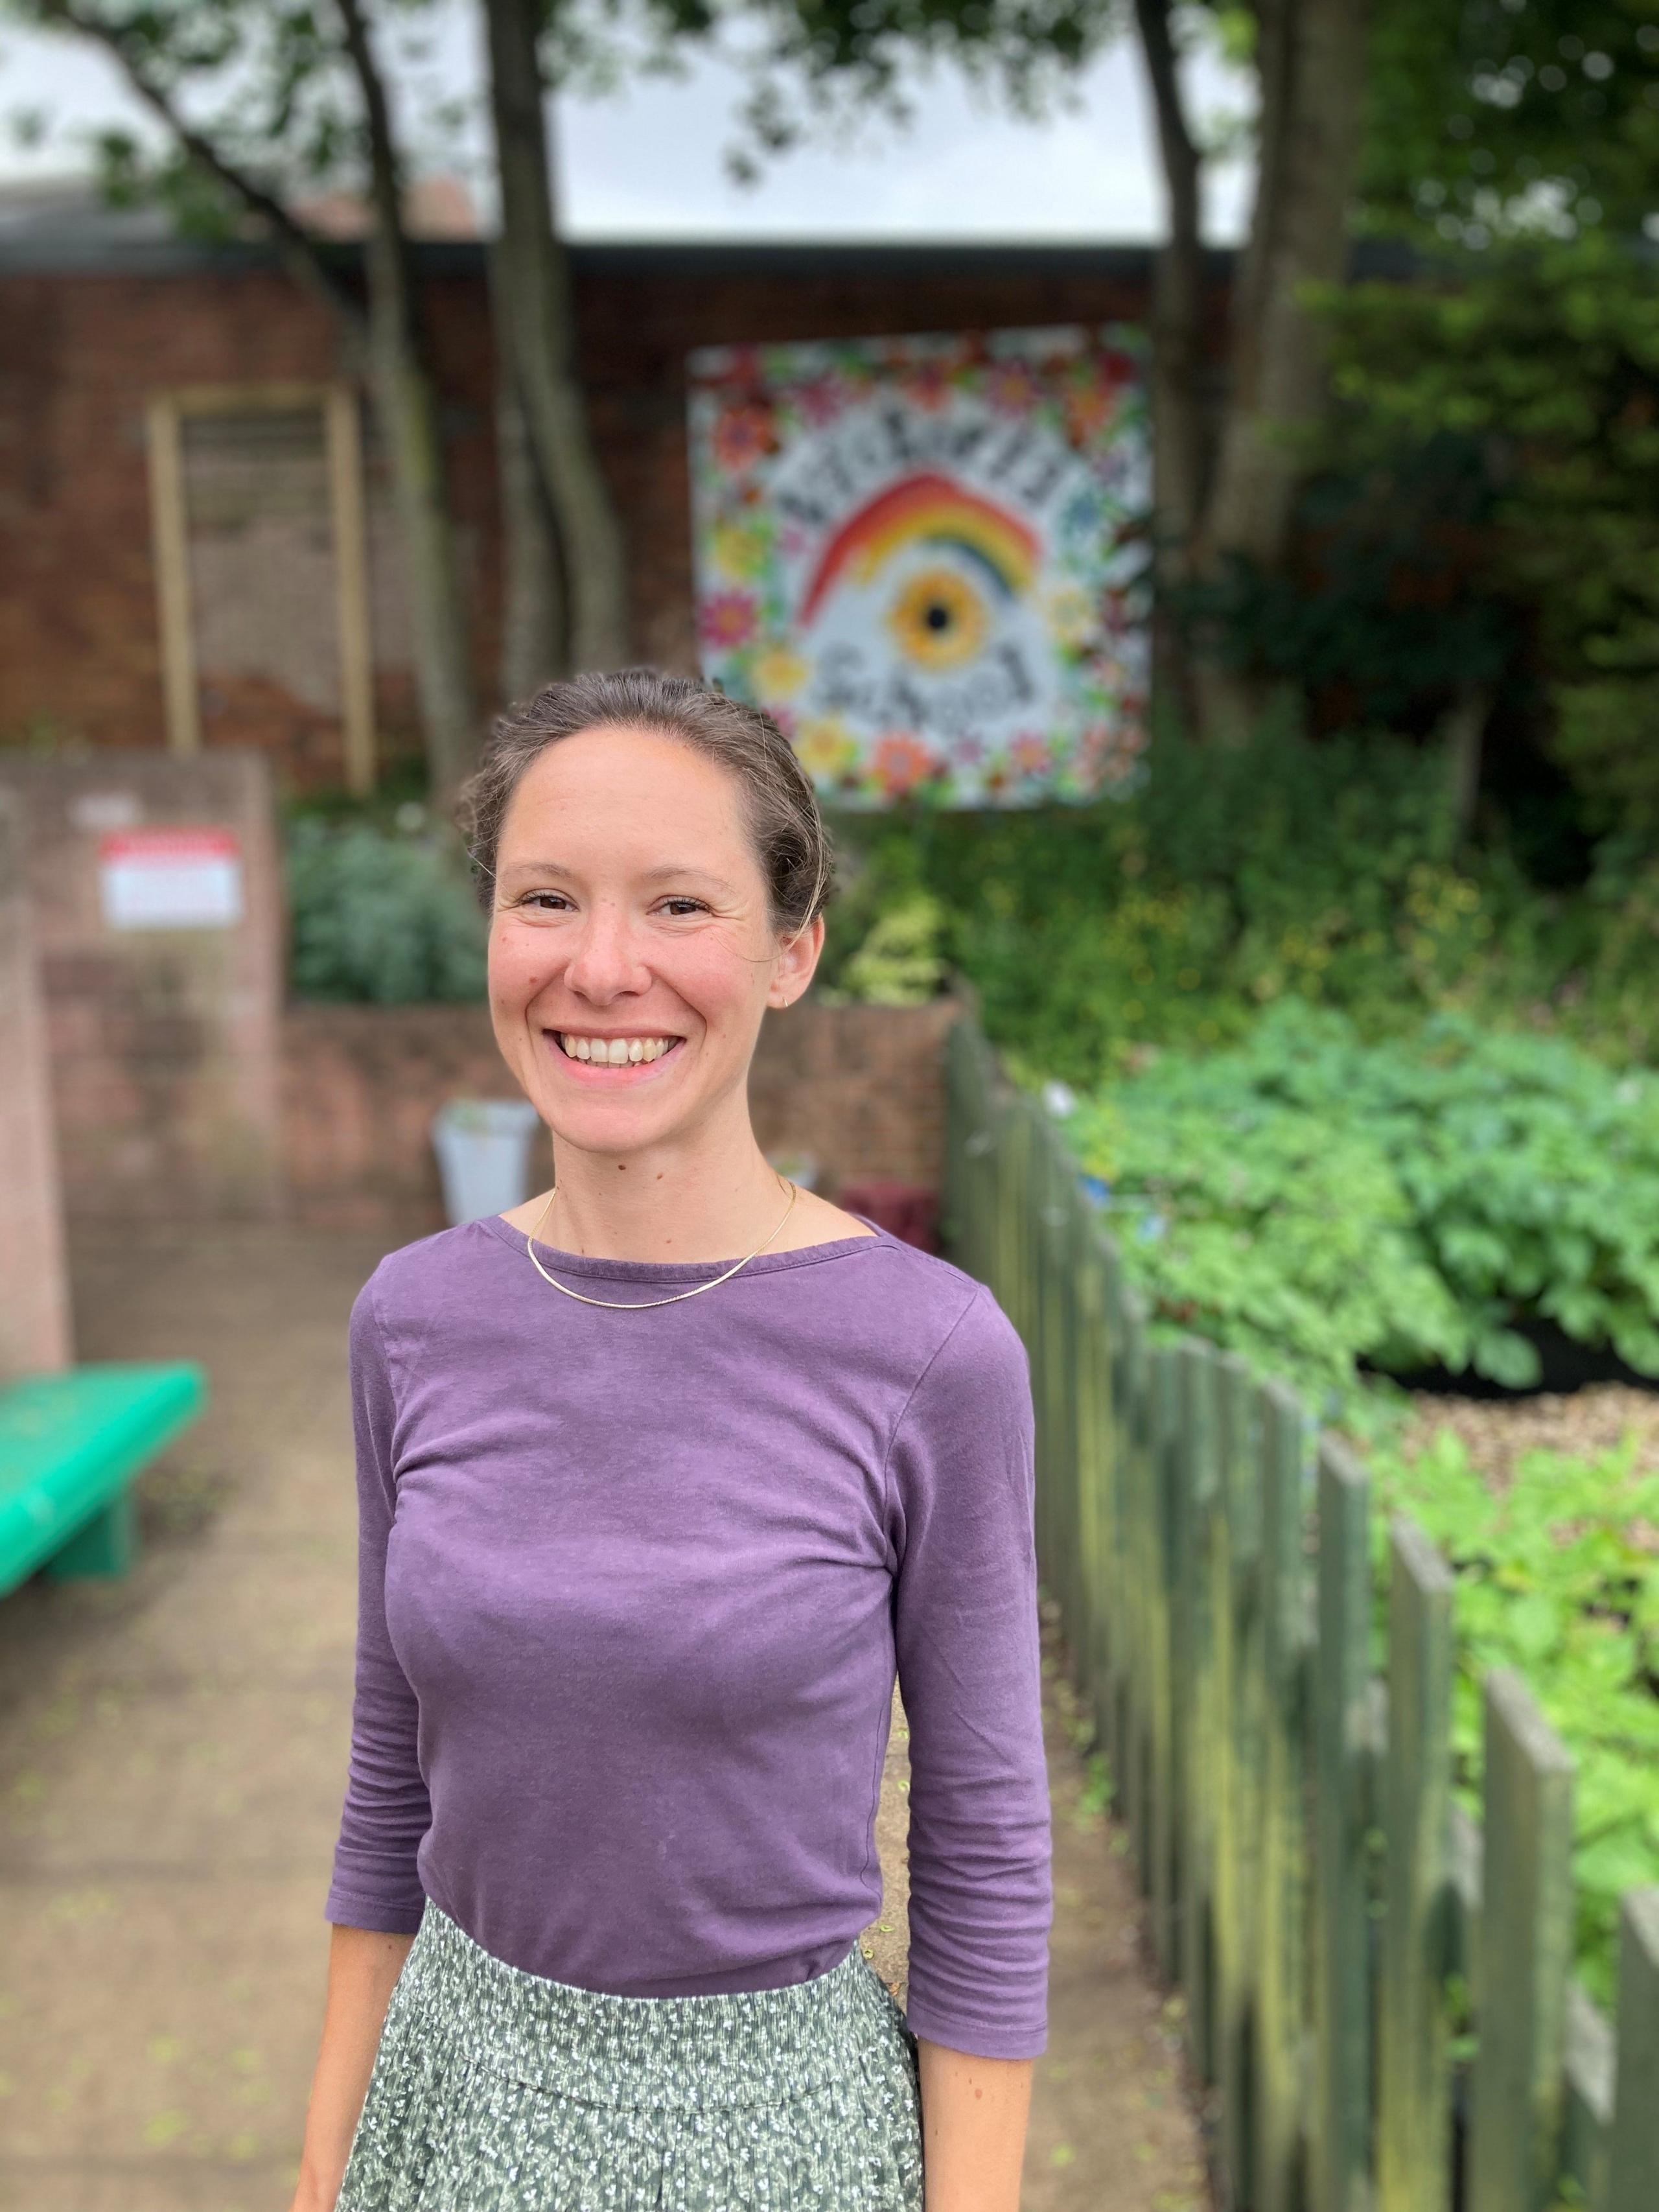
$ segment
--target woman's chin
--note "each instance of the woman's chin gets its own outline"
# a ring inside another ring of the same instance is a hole
[[[544,1033],[531,1095],[555,1138],[595,1152],[618,1152],[638,1149],[669,1136],[681,1121],[692,1054],[684,1041],[654,1061],[598,1065],[571,1059],[552,1036]]]

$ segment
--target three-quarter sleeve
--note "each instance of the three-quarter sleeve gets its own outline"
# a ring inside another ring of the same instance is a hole
[[[896,1430],[889,1455],[890,1504],[897,1560],[894,1614],[900,1686],[910,1730],[910,1954],[907,2014],[915,2034],[986,2057],[1031,2058],[1045,2048],[1048,1929],[1052,1913],[1049,1803],[1042,1734],[1041,1680],[1033,1524],[1033,1417],[1026,1356],[1018,1336],[987,1291],[975,1291],[913,1392]]]
[[[349,1363],[359,1510],[358,1612],[354,1707],[348,1785],[325,1915],[333,1923],[387,1932],[412,1933],[418,1929],[424,1903],[416,1855],[432,1820],[429,1797],[418,1761],[416,1698],[392,1647],[387,1630],[385,1583],[387,1545],[396,1508],[392,1442],[397,1406],[371,1279],[353,1306],[349,1334]]]

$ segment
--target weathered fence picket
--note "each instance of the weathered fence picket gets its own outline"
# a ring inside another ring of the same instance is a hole
[[[1261,1513],[1263,1492],[1257,1389],[1245,1362],[1231,1355],[1218,1361],[1218,1479],[1211,1541],[1216,1663],[1216,1815],[1211,1860],[1214,2075],[1218,2091],[1222,2153],[1229,2172],[1249,2177],[1254,2171],[1253,2120],[1254,2020],[1251,2002],[1260,1882],[1264,1671],[1260,1638]]]
[[[1218,1693],[1212,1559],[1217,1492],[1217,1358],[1211,1346],[1190,1339],[1176,1349],[1179,1406],[1169,1483],[1176,1510],[1176,1602],[1172,1636],[1172,1717],[1176,1740],[1175,1850],[1178,1865],[1178,1975],[1187,1999],[1188,2045],[1196,2068],[1206,2079],[1212,2078],[1211,1912],[1212,1857],[1216,1813],[1214,1784],[1218,1761]]]
[[[1481,1940],[1475,2020],[1479,2040],[1471,2086],[1468,2180],[1469,2212],[1544,2212],[1553,2198],[1562,2154],[1567,1999],[1572,1948],[1572,1762],[1516,1675],[1499,1669],[1486,1680]]]
[[[1659,1888],[1628,1893],[1622,1902],[1617,2041],[1618,2058],[1605,2212],[1652,2212],[1659,2170]]]
[[[1376,2146],[1378,2212],[1446,2212],[1451,2197],[1450,2114],[1446,2095],[1448,2039],[1453,1577],[1419,1530],[1402,1521],[1393,1528],[1389,1603],[1389,1723],[1382,1792],[1384,1942],[1378,1965]]]
[[[1569,2177],[1589,2212],[1655,2212],[1659,2204],[1659,1890],[1624,1900],[1617,2033],[1571,1978],[1571,1764],[1515,1677],[1489,1678],[1481,1822],[1451,1803],[1452,1580],[1442,1560],[1408,1523],[1390,1531],[1385,1687],[1374,1674],[1369,1480],[1340,1442],[1317,1438],[1296,1396],[1199,1340],[1160,1336],[1048,1115],[1003,1082],[981,1036],[963,1022],[950,1040],[946,1222],[952,1257],[993,1289],[1028,1346],[1038,1424],[1038,1547],[1044,1583],[1060,1603],[1077,1690],[1105,1754],[1115,1810],[1127,1826],[1158,1962],[1186,1997],[1194,2062],[1215,2087],[1214,2154],[1230,2212],[1552,2212]],[[1465,2071],[1449,2033],[1459,1988],[1472,2007],[1475,2055]]]
[[[1314,2051],[1310,2172],[1312,2212],[1362,2212],[1367,2192],[1371,2022],[1366,1836],[1367,1694],[1370,1677],[1369,1480],[1343,1448],[1328,1439],[1318,1454],[1316,1661],[1312,1713],[1314,1905]]]
[[[1254,1997],[1253,2212],[1293,2212],[1304,2197],[1304,2075],[1306,2029],[1305,1979],[1307,1889],[1304,1795],[1307,1650],[1310,1643],[1304,1490],[1305,1425],[1300,1406],[1289,1391],[1274,1383],[1258,1392],[1258,1431],[1261,1487],[1261,1597],[1263,1711],[1259,1907]]]

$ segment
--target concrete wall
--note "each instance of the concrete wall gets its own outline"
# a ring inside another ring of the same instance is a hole
[[[41,1004],[26,869],[22,811],[16,801],[0,791],[0,1382],[21,1374],[61,1368],[71,1357],[70,1322],[46,1022]]]
[[[283,927],[267,765],[257,754],[224,754],[182,762],[160,753],[40,759],[0,751],[0,788],[21,810],[48,1042],[58,1149],[67,1212],[71,1219],[260,1214],[280,1202],[278,1055]],[[111,839],[171,829],[228,833],[240,863],[241,917],[225,927],[118,927],[105,910]]]
[[[432,1115],[447,1097],[519,1095],[496,1050],[484,1009],[300,1006],[289,1009],[283,1027],[283,1149],[290,1204],[299,1218],[368,1226],[412,1237],[443,1225],[438,1182],[428,1133]],[[951,1000],[914,1009],[819,1006],[809,999],[785,1013],[768,1015],[750,1074],[750,1101],[757,1136],[768,1152],[809,1152],[822,1164],[827,1189],[870,1177],[937,1185],[941,1176],[944,1117],[943,1038],[960,1008]],[[547,1182],[550,1162],[544,1137],[534,1165],[538,1182]]]

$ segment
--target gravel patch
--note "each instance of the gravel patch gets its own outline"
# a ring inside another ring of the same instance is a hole
[[[1503,1491],[1515,1478],[1522,1458],[1539,1449],[1576,1458],[1595,1458],[1620,1449],[1632,1435],[1636,1441],[1636,1469],[1644,1474],[1659,1471],[1659,1390],[1609,1384],[1591,1386],[1571,1394],[1545,1395],[1509,1401],[1487,1401],[1421,1394],[1401,1445],[1407,1458],[1413,1458],[1430,1447],[1439,1431],[1449,1430],[1463,1445],[1472,1465],[1495,1490]]]

